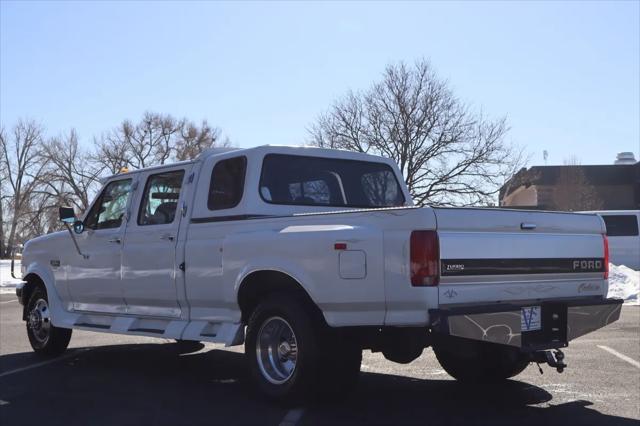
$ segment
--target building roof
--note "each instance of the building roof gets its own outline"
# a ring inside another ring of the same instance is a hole
[[[522,186],[528,187],[533,185],[542,186],[551,186],[557,184],[563,173],[574,171],[581,171],[586,181],[591,185],[597,186],[612,185],[622,185],[634,182],[640,185],[640,162],[629,165],[573,165],[551,166],[533,166],[528,169],[523,168],[501,187],[500,192],[500,200]]]

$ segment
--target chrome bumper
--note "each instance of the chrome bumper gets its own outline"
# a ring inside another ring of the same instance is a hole
[[[518,347],[525,351],[533,351],[566,347],[569,341],[603,327],[619,319],[622,303],[621,299],[578,299],[574,300],[532,302],[521,305],[491,305],[460,307],[431,310],[432,330],[442,334]],[[541,306],[541,326],[539,330],[522,332],[522,308],[533,306]]]

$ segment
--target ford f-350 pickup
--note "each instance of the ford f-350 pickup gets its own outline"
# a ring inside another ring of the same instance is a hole
[[[444,369],[456,379],[470,381],[502,380],[518,374],[531,362],[547,363],[561,371],[566,367],[562,350],[569,341],[619,319],[621,300],[607,299],[608,251],[603,219],[595,215],[474,208],[415,207],[397,166],[388,159],[358,153],[314,148],[264,146],[242,150],[212,149],[195,160],[118,174],[108,178],[89,210],[78,220],[71,209],[60,207],[60,217],[69,230],[38,237],[26,243],[21,264],[25,283],[17,289],[31,346],[39,354],[54,356],[66,349],[73,329],[239,345],[243,343],[251,375],[260,390],[270,397],[288,401],[319,393],[333,396],[352,387],[359,375],[362,349],[380,350],[389,361],[409,363],[431,346]]]

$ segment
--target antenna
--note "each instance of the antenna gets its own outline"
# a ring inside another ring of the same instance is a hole
[[[547,164],[548,156],[548,152],[547,150],[543,150],[543,159],[546,166]]]

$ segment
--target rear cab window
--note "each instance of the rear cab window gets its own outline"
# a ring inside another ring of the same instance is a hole
[[[241,156],[218,161],[213,168],[210,183],[207,204],[209,210],[218,210],[229,209],[237,206],[240,202],[243,196],[247,162],[246,156]]]
[[[615,237],[620,236],[638,236],[639,232],[638,221],[636,215],[601,215],[606,225],[606,235]]]
[[[260,196],[265,202],[273,204],[365,208],[397,207],[405,205],[405,198],[400,185],[392,168],[388,164],[373,162],[278,154],[269,154],[264,157],[259,187]]]

